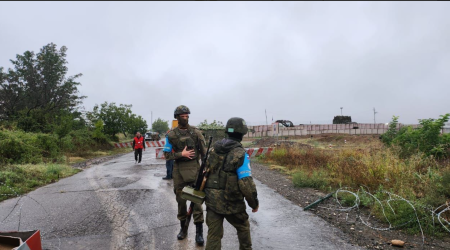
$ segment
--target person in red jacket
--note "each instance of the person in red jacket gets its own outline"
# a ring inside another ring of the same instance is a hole
[[[133,144],[133,150],[135,153],[135,163],[141,163],[142,157],[142,150],[146,151],[145,150],[145,141],[144,137],[141,136],[140,132],[136,132],[136,137],[134,137]],[[139,156],[139,162],[138,159],[138,154]]]

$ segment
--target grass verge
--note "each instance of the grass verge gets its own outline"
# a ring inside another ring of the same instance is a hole
[[[432,157],[427,157],[421,154],[414,155],[406,159],[400,158],[393,150],[381,147],[363,149],[359,148],[348,149],[344,148],[335,150],[315,148],[309,149],[294,147],[281,147],[276,149],[269,155],[257,159],[268,164],[279,170],[290,175],[295,186],[300,187],[309,187],[323,190],[328,192],[333,191],[341,187],[348,187],[358,193],[359,206],[367,207],[381,221],[390,222],[392,226],[405,228],[412,234],[420,232],[418,218],[425,233],[437,236],[447,232],[440,225],[433,222],[432,209],[441,206],[450,200],[450,164],[446,162],[441,162]],[[356,196],[343,193],[339,197],[342,204],[352,207],[355,202]],[[388,193],[399,195],[403,199],[391,199]],[[445,214],[444,217],[450,218],[449,214]]]
[[[23,164],[16,164],[0,165],[0,201],[2,201],[15,196],[27,193],[39,187],[58,181],[59,179],[71,176],[81,171],[70,166],[70,165],[88,160],[94,158],[119,154],[124,153],[131,152],[131,148],[114,148],[110,150],[84,151],[83,153],[65,153],[61,160],[56,163]]]
[[[31,191],[39,187],[58,181],[59,179],[74,175],[81,171],[63,164],[26,164],[24,165],[8,165],[0,166],[0,195],[0,201],[6,200],[12,196],[21,195]]]

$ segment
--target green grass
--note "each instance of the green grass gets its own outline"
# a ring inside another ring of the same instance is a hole
[[[39,187],[58,181],[59,179],[71,176],[82,171],[63,164],[27,164],[25,165],[8,165],[0,166],[0,194],[11,195],[19,194],[19,195],[27,193]],[[11,196],[0,195],[0,201],[10,198]]]
[[[400,157],[391,149],[379,147],[363,149],[359,148],[347,149],[349,148],[330,150],[317,148],[309,149],[290,147],[280,147],[260,159],[264,163],[268,163],[272,169],[277,169],[291,176],[295,186],[315,188],[325,191],[336,190],[342,187],[347,187],[357,193],[360,200],[360,207],[367,207],[381,221],[387,222],[383,215],[385,214],[393,226],[400,226],[413,219],[417,220],[413,209],[408,203],[402,200],[387,202],[389,200],[384,191],[388,191],[406,199],[412,203],[416,209],[422,228],[426,234],[438,236],[446,232],[439,223],[433,223],[431,209],[446,203],[450,198],[450,163],[437,161],[434,157],[428,157],[422,154],[414,155],[406,159]],[[340,192],[338,198],[344,206],[353,206],[355,202],[355,196],[344,192]],[[419,223],[414,221],[402,227],[411,234],[420,233]],[[366,190],[370,190],[381,201],[381,205],[371,196],[363,192],[362,187]],[[449,217],[449,212],[445,216]]]
[[[25,194],[39,187],[58,181],[59,179],[71,176],[81,171],[81,170],[72,168],[70,164],[82,162],[94,158],[119,154],[124,153],[131,152],[131,148],[114,148],[110,150],[86,150],[83,154],[75,153],[66,153],[58,163],[21,164],[16,164],[0,165],[0,194],[7,194],[5,195],[0,195],[0,201],[13,197],[15,197],[10,195],[15,195],[11,188],[20,195]]]
[[[292,175],[293,177],[293,182],[295,186],[300,187],[307,187],[325,189],[328,184],[328,177],[325,171],[314,171],[310,173],[301,170],[297,172],[296,172]]]

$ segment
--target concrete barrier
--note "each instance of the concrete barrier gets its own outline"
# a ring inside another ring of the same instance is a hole
[[[163,151],[163,148],[157,148],[155,149],[156,153],[156,158],[159,159],[165,159]]]
[[[249,132],[245,136],[246,138],[263,137],[286,136],[302,136],[326,134],[339,134],[362,135],[380,135],[384,133],[389,129],[389,125],[385,123],[373,124],[355,123],[357,124],[304,124],[296,125],[293,127],[285,127],[277,123],[274,123],[270,125],[262,125],[248,126]],[[421,125],[415,124],[397,124],[397,130],[404,126],[411,126],[416,129]],[[445,133],[449,130],[443,129],[444,133]]]

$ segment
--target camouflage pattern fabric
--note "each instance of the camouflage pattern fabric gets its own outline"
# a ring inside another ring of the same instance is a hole
[[[178,205],[178,210],[177,217],[180,221],[187,219],[187,200],[181,198],[182,189],[186,186],[193,186],[195,180],[190,182],[184,182],[181,174],[180,173],[180,169],[183,169],[184,165],[192,163],[190,162],[179,162],[175,161],[174,163],[172,176],[174,183],[174,192],[176,196],[176,200]],[[194,223],[204,223],[203,209],[202,205],[194,203],[193,213]],[[198,165],[198,170],[200,167]],[[195,163],[199,162],[192,162]]]
[[[244,119],[238,117],[234,117],[232,118],[231,118],[227,121],[226,128],[225,128],[227,133],[239,133],[243,135],[244,135],[248,132],[248,128]]]
[[[244,212],[246,208],[244,197],[251,208],[255,209],[258,207],[257,191],[255,185],[251,176],[238,180],[236,171],[244,163],[245,151],[240,143],[231,139],[225,139],[215,143],[214,147],[211,151],[207,161],[207,167],[210,172],[208,179],[205,186],[205,202],[207,207],[220,214],[232,214]]]
[[[178,205],[178,211],[177,218],[180,220],[185,220],[187,212],[187,200],[181,198],[181,192],[184,187],[189,185],[193,186],[197,177],[198,172],[200,168],[200,157],[204,157],[206,153],[206,149],[204,137],[198,129],[192,126],[188,126],[187,130],[176,128],[168,132],[168,140],[172,147],[172,152],[164,152],[165,160],[174,160],[173,171],[172,175],[173,177],[174,191]],[[195,204],[193,213],[194,223],[204,222],[202,205]],[[194,149],[195,153],[195,157],[192,159],[182,157],[181,153],[186,145],[190,149]]]
[[[183,105],[181,105],[177,107],[174,111],[174,117],[175,119],[177,115],[184,114],[190,114],[190,111],[188,107]]]
[[[206,145],[205,140],[200,130],[193,126],[189,125],[187,129],[179,129],[178,127],[169,131],[169,133],[167,134],[169,142],[172,146],[174,152],[164,152],[164,157],[165,155],[166,160],[175,160],[190,161],[190,159],[182,157],[181,153],[186,145],[188,149],[194,149],[196,155],[193,160],[200,160],[199,153],[203,158],[206,153]]]
[[[240,213],[227,215],[219,214],[213,211],[214,210],[207,209],[206,223],[208,227],[208,231],[206,245],[205,250],[221,250],[221,240],[223,237],[224,230],[223,229],[223,224],[224,218],[233,226],[236,228],[240,247],[238,248],[241,250],[245,250],[252,249],[252,243],[251,238],[249,221],[248,220],[249,216],[245,211]]]
[[[208,231],[206,249],[211,250],[221,249],[221,240],[223,236],[223,225],[224,217],[232,225],[236,228],[240,246],[240,249],[252,249],[249,223],[244,198],[252,209],[258,208],[259,204],[256,187],[252,177],[250,176],[238,179],[237,171],[244,163],[246,153],[238,139],[228,138],[215,143],[207,160],[207,169],[210,173],[205,186],[205,201],[207,208],[206,222],[208,226]]]

